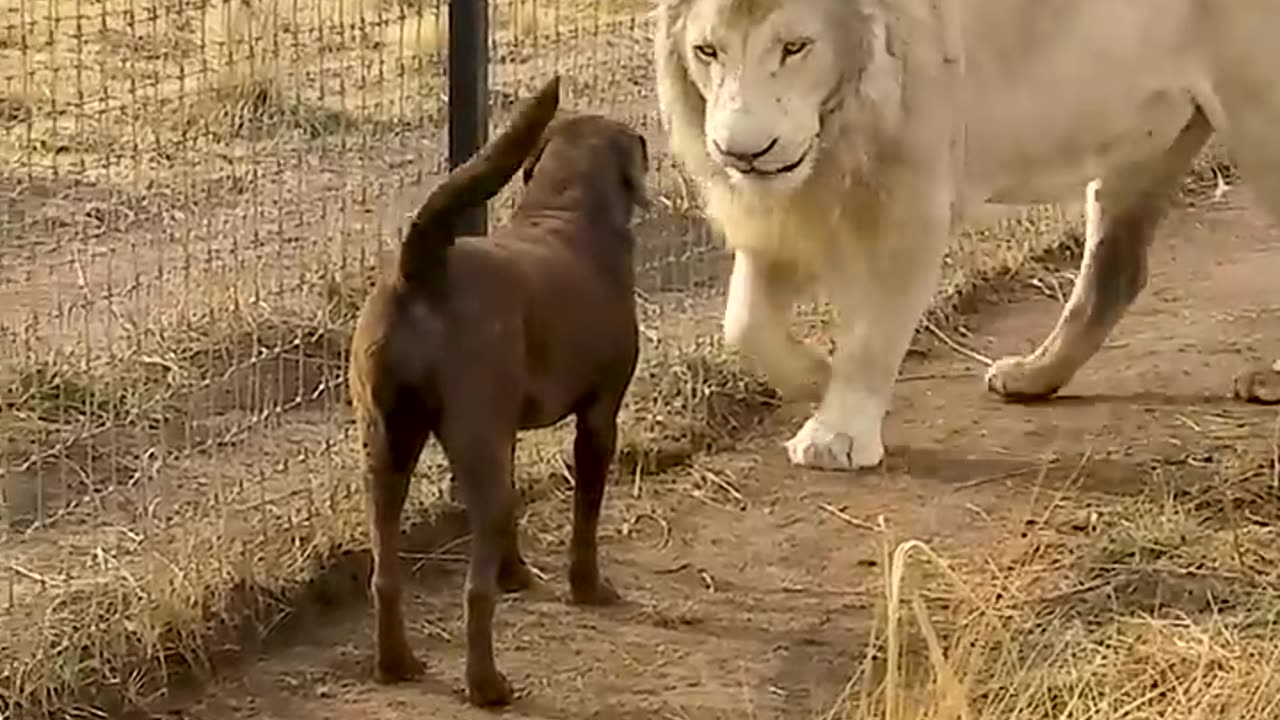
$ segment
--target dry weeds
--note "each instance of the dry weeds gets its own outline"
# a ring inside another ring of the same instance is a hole
[[[1199,506],[1192,498],[1229,492],[1251,495],[1267,484],[1266,472],[1236,472],[1233,478],[1220,474],[1174,498],[1160,477],[1152,478],[1153,495],[1119,502],[1109,497],[1106,512],[1085,528],[1068,532],[1043,529],[1018,550],[1020,558],[999,570],[954,567],[921,542],[895,540],[891,528],[880,527],[885,555],[884,599],[865,662],[826,719],[947,720],[999,718],[1003,720],[1126,720],[1180,718],[1251,720],[1274,717],[1280,705],[1280,650],[1273,641],[1280,626],[1280,577],[1274,555],[1276,527],[1224,517],[1224,509]],[[912,556],[923,556],[925,574],[912,579]],[[1269,511],[1278,511],[1273,495]]]
[[[237,147],[238,141],[293,136],[305,139],[337,134],[355,124],[373,124],[373,131],[400,125],[421,126],[422,115],[440,117],[445,90],[444,55],[447,38],[446,5],[428,0],[341,0],[337,2],[284,2],[280,0],[215,0],[195,4],[145,3],[123,0],[91,4],[82,0],[55,0],[33,8],[9,8],[0,30],[0,157],[41,176],[58,168],[101,174],[126,161],[163,171],[176,149],[200,152]],[[610,41],[643,23],[648,4],[632,0],[494,0],[489,25],[500,50],[495,75],[544,74],[550,65],[537,57],[559,51],[574,65],[592,61]]]
[[[440,143],[421,140],[439,134],[444,80],[440,43],[420,29],[439,26],[436,8],[361,0],[331,3],[221,2],[191,4],[57,1],[0,15],[0,190],[6,198],[0,276],[6,281],[0,391],[3,515],[0,602],[0,713],[47,714],[100,705],[146,703],[173,673],[208,668],[225,649],[268,635],[311,598],[345,599],[361,591],[362,501],[342,406],[345,333],[376,255],[367,242],[389,228],[349,221],[367,197],[386,195],[440,166]],[[569,48],[576,63],[598,61],[611,30],[636,24],[626,3],[494,3],[493,26],[499,38],[520,39],[494,59],[496,106],[518,94],[522,77],[547,71],[524,45]],[[561,467],[562,435],[544,432],[521,446],[522,485],[533,491]],[[439,512],[440,457],[424,457],[410,512],[426,528]],[[580,103],[599,102],[593,70],[579,67],[565,94]],[[405,173],[402,159],[375,152],[410,142],[416,171]],[[320,242],[288,248],[269,237],[291,233]],[[58,266],[44,255],[70,253]]]
[[[23,460],[4,469],[4,613],[0,626],[0,711],[39,715],[150,702],[174,676],[206,669],[286,624],[306,602],[340,602],[363,591],[364,510],[341,385],[347,329],[368,281],[325,267],[307,267],[288,290],[300,303],[266,302],[254,291],[263,279],[215,268],[171,300],[161,300],[135,315],[108,303],[118,322],[108,358],[89,363],[86,348],[49,343],[0,369],[0,453]],[[285,144],[359,133],[366,144],[402,125],[429,127],[440,114],[442,23],[434,7],[367,0],[303,4],[286,16],[278,3],[212,3],[200,10],[112,2],[90,11],[77,0],[57,0],[23,32],[7,26],[0,35],[0,153],[23,177],[0,179],[14,199],[71,170],[82,180],[102,179],[126,165],[141,193],[175,192],[189,198],[220,183],[239,186],[237,197],[259,190],[258,179],[220,171],[202,180],[191,159],[208,155],[230,166]],[[776,403],[772,392],[718,345],[719,295],[649,298],[645,355],[624,419],[621,472],[650,472],[729,442]],[[931,321],[945,328],[965,310],[970,297],[996,284],[1047,276],[1038,259],[1070,236],[1075,220],[1052,208],[1037,208],[1014,220],[962,236],[951,253]],[[619,27],[633,27],[647,6],[634,0],[562,3],[523,0],[495,11],[494,30],[559,48],[577,49]],[[417,521],[407,554],[428,552],[442,539],[441,458],[429,453],[420,467],[408,515]],[[521,486],[531,503],[563,475],[564,429],[527,436],[520,449]],[[503,66],[508,74],[541,72],[538,62],[517,58]],[[983,632],[1013,632],[1007,612]],[[805,319],[810,332],[820,331],[826,316],[818,311]],[[170,222],[187,209],[142,212]],[[17,206],[14,239],[27,230]],[[77,287],[87,296],[92,278],[81,273]],[[592,51],[567,61],[569,66],[591,61]],[[26,343],[16,326],[5,342]],[[642,115],[651,114],[647,99],[635,98]],[[301,143],[288,150],[300,156],[312,147]],[[259,261],[289,264],[277,254]]]
[[[1064,488],[1049,502],[1033,500],[1025,510],[1028,530],[991,557],[962,566],[941,557],[923,543],[898,537],[891,527],[858,522],[858,531],[879,532],[884,554],[883,598],[862,665],[824,720],[1152,720],[1170,718],[1253,720],[1275,717],[1280,709],[1280,650],[1274,641],[1280,631],[1280,563],[1274,548],[1280,537],[1279,433],[1280,417],[1260,423],[1228,415],[1208,413],[1185,420],[1216,445],[1234,447],[1208,463],[1198,459],[1159,462],[1133,485],[1144,490],[1136,497],[1078,492],[1074,484],[1090,463],[1087,453]],[[1217,190],[1209,184],[1201,198]]]
[[[319,285],[326,312],[320,318],[288,318],[266,309],[243,309],[232,323],[187,328],[159,359],[127,357],[87,378],[78,366],[53,363],[25,371],[4,395],[13,433],[39,450],[55,419],[76,430],[96,423],[112,428],[119,484],[104,484],[99,495],[76,488],[77,501],[54,511],[52,497],[26,511],[39,520],[25,527],[21,552],[7,559],[12,576],[2,690],[11,707],[43,712],[104,703],[145,704],[163,690],[167,678],[217,663],[219,646],[262,638],[313,597],[318,585],[331,603],[363,593],[363,504],[341,387],[346,331],[370,278],[366,276]],[[621,477],[659,471],[704,450],[724,447],[777,404],[773,391],[724,351],[718,338],[719,292],[641,298],[646,332],[644,357],[623,419],[619,469]],[[979,287],[970,277],[973,266],[992,273],[992,253],[1031,268],[1035,245],[1051,248],[1064,232],[1025,236],[1015,231],[994,237],[981,256],[953,256],[939,307],[958,305],[955,294]],[[520,484],[528,503],[563,483],[565,428],[527,436],[520,446]],[[191,397],[208,389],[210,378],[238,374],[251,385],[224,412],[243,406],[268,408],[273,417],[221,421],[187,414],[210,406]],[[440,512],[442,460],[431,452],[421,466],[408,514],[426,528]],[[284,383],[298,389],[246,404],[248,394],[270,392],[282,348],[305,377]],[[185,452],[156,458],[156,436],[183,431]],[[89,447],[77,456],[73,443],[54,456],[82,470]],[[406,549],[410,554],[428,552],[442,537],[428,531],[423,542]],[[31,490],[14,482],[30,476],[10,476],[8,495]]]

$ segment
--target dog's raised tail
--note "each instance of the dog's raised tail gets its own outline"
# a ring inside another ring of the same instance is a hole
[[[444,279],[448,250],[455,243],[457,222],[465,212],[486,202],[500,192],[538,145],[544,130],[554,117],[558,108],[560,77],[556,74],[533,96],[522,102],[516,111],[514,120],[470,159],[452,171],[444,181],[434,188],[415,215],[402,242],[398,264],[399,274],[406,282],[423,287],[433,287]]]

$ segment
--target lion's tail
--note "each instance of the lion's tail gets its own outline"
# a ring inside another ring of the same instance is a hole
[[[437,288],[444,281],[447,265],[447,251],[455,244],[457,220],[468,210],[486,202],[500,192],[536,147],[544,131],[558,110],[560,78],[556,74],[536,94],[522,103],[513,122],[465,163],[455,169],[430,194],[416,213],[403,240],[398,263],[399,274],[406,283],[423,288]]]

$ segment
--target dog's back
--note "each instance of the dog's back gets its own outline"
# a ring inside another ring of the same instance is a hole
[[[423,381],[434,374],[440,360],[446,319],[443,315],[450,298],[450,266],[457,236],[456,224],[465,212],[488,201],[506,185],[537,146],[546,127],[554,118],[559,102],[559,76],[552,77],[535,96],[521,104],[512,123],[464,164],[457,168],[431,192],[413,218],[403,240],[395,269],[377,283],[357,319],[351,350],[349,384],[354,401],[372,407],[391,408],[398,404],[391,396],[413,387],[420,412],[427,415],[439,404],[438,389]]]
[[[559,77],[555,76],[533,97],[519,108],[515,120],[496,138],[454,171],[432,191],[413,219],[402,243],[398,264],[399,278],[412,289],[431,294],[439,290],[447,268],[447,252],[454,244],[456,237],[456,223],[464,213],[486,202],[497,194],[525,163],[528,156],[538,147],[544,131],[555,116],[559,100]]]
[[[511,295],[503,298],[487,297],[477,302],[474,317],[461,308],[453,321],[465,323],[498,321],[488,313],[514,309],[502,322],[520,328],[520,387],[525,391],[519,425],[527,429],[552,424],[568,413],[608,377],[630,377],[638,350],[638,333],[634,297],[634,235],[630,227],[635,208],[647,205],[644,188],[649,159],[644,138],[625,124],[596,114],[574,114],[554,120],[526,162],[523,173],[525,189],[511,221],[487,238],[461,240],[455,250],[456,278],[485,277],[483,293]],[[470,293],[477,289],[470,285],[454,288],[457,293]]]
[[[473,341],[484,344],[465,352],[460,348],[450,348],[459,363],[468,355],[503,352],[511,373],[509,389],[521,394],[519,428],[543,427],[559,421],[608,376],[629,377],[637,355],[638,337],[633,284],[629,267],[626,276],[605,272],[590,258],[574,253],[572,234],[593,232],[587,228],[537,225],[519,226],[483,239],[461,238],[453,258],[457,283],[470,277],[484,278],[483,288],[454,287],[459,295],[471,293],[475,302],[454,304],[445,320],[451,327],[489,325],[493,331]],[[450,339],[459,333],[444,331]]]
[[[524,191],[511,221],[484,237],[459,237],[446,255],[448,272],[437,274],[430,285],[436,292],[433,309],[413,331],[420,345],[426,337],[440,337],[447,350],[438,356],[435,369],[418,366],[418,377],[454,378],[474,374],[479,357],[507,393],[520,395],[519,428],[543,427],[563,418],[607,376],[631,374],[639,343],[634,300],[634,236],[629,223],[636,207],[647,203],[643,190],[648,158],[643,137],[622,123],[595,114],[573,114],[551,122],[523,163]],[[427,266],[437,268],[445,264],[438,259]]]

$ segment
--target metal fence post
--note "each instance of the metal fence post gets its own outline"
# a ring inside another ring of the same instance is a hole
[[[448,103],[449,159],[450,168],[455,168],[470,158],[487,140],[488,118],[488,0],[450,0],[448,19]],[[460,235],[481,235],[487,231],[487,207],[481,205],[463,217],[457,230]]]
[[[448,101],[449,167],[453,169],[466,162],[488,139],[488,0],[450,0],[448,15]],[[487,230],[487,209],[484,204],[467,212],[459,221],[456,231],[461,235],[484,235]],[[460,504],[461,500],[455,477],[450,473],[446,492],[449,501]]]

